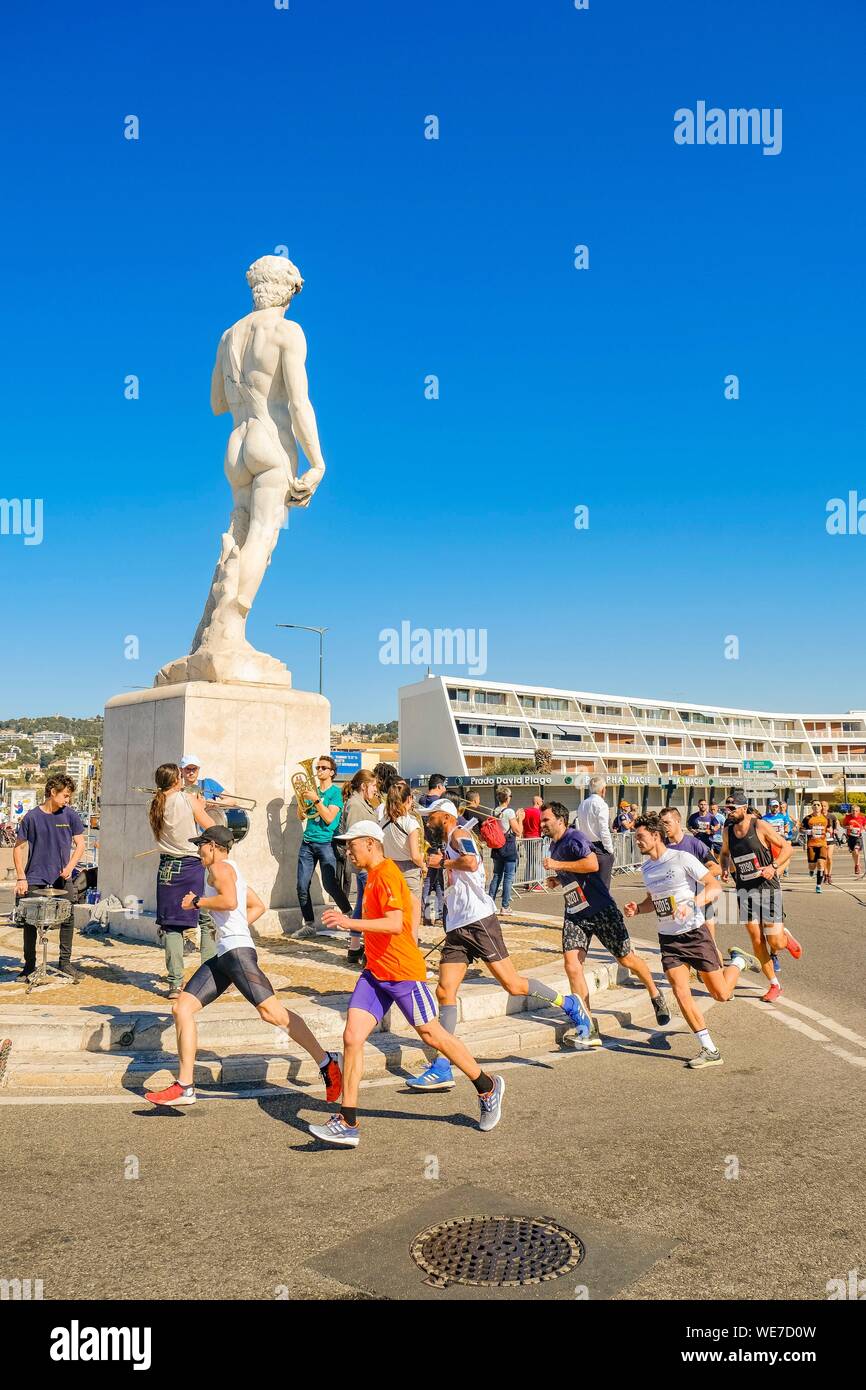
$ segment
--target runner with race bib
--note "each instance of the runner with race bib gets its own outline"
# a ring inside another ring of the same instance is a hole
[[[623,910],[628,918],[644,913],[656,913],[662,964],[683,1017],[702,1045],[700,1053],[685,1064],[692,1070],[721,1065],[723,1060],[706,1026],[706,1022],[693,997],[690,985],[690,969],[694,969],[713,998],[721,1002],[731,999],[742,971],[747,968],[747,959],[742,952],[732,952],[731,963],[725,968],[705,921],[704,907],[722,893],[721,885],[707,867],[691,854],[669,848],[665,843],[661,818],[655,813],[638,818],[635,827],[636,844],[646,858],[640,869],[648,895],[642,902],[630,901]]]

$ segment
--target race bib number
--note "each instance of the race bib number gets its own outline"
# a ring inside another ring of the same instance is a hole
[[[574,916],[588,907],[587,899],[579,885],[573,884],[565,894],[564,898],[565,910],[565,915],[570,917]]]
[[[809,828],[809,832],[810,838],[817,839],[823,839],[825,836],[826,830],[824,826],[815,826]]]
[[[756,879],[761,876],[761,868],[756,854],[747,854],[749,855],[733,856],[738,878],[745,881]]]
[[[672,919],[677,907],[676,897],[672,895],[664,896],[659,896],[653,895],[653,903],[656,914],[659,919]]]

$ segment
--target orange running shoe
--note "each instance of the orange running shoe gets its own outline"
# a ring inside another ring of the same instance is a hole
[[[342,1095],[343,1082],[342,1071],[343,1055],[338,1052],[328,1052],[325,1064],[320,1069],[326,1088],[326,1098],[329,1103],[336,1103]]]
[[[766,993],[761,997],[762,1002],[773,1003],[778,999],[782,992],[781,986],[777,982],[772,984]]]
[[[799,959],[802,955],[802,946],[792,934],[789,930],[786,929],[786,946],[788,950],[795,959]]]
[[[184,1086],[176,1080],[168,1087],[159,1092],[149,1091],[145,1092],[145,1099],[154,1105],[177,1106],[191,1105],[197,1101],[194,1086]]]

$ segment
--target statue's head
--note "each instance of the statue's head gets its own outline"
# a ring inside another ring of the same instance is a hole
[[[286,256],[268,255],[257,259],[246,272],[246,277],[251,289],[255,309],[287,306],[293,296],[301,291],[304,281],[298,269]]]

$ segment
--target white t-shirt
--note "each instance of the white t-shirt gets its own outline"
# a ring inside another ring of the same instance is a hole
[[[645,858],[641,867],[644,884],[653,899],[658,923],[659,934],[674,935],[695,930],[705,922],[704,912],[694,902],[696,891],[710,875],[708,869],[694,856],[686,852],[669,849],[658,859]],[[684,921],[676,920],[676,909],[687,905],[689,911]]]
[[[477,854],[478,862],[475,871],[461,870],[449,870],[450,885],[446,892],[447,922],[446,930],[449,932],[496,914],[495,904],[485,890],[485,871],[481,857],[467,829],[465,840],[472,842],[472,848],[464,852]],[[460,856],[461,851],[454,850],[449,843],[445,846],[446,858],[452,860]]]
[[[237,905],[235,909],[223,911],[211,910],[215,931],[217,956],[223,955],[231,950],[246,947],[255,949],[255,943],[248,928],[246,903],[247,884],[237,867],[230,861],[226,861],[234,873],[236,881]]]

